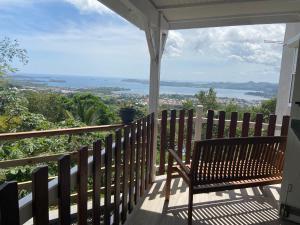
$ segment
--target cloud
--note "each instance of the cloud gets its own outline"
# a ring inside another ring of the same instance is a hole
[[[67,2],[73,5],[74,6],[83,13],[98,12],[96,13],[103,14],[108,13],[112,13],[112,11],[97,0],[64,0]]]
[[[168,56],[174,57],[179,56],[182,54],[182,51],[185,41],[181,33],[176,31],[169,31],[168,37],[165,49],[165,54]]]
[[[278,68],[280,65],[282,49],[282,45],[276,44],[265,43],[265,40],[269,40],[282,41],[284,36],[285,29],[285,25],[273,24],[275,25],[265,25],[245,26],[233,27],[211,28],[201,29],[197,30],[195,37],[192,38],[193,48],[199,53],[204,54],[208,53],[217,57],[221,57],[227,60],[260,64],[271,66]]]

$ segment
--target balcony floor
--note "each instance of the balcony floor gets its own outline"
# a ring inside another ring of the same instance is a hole
[[[282,225],[294,224],[279,220],[278,211],[278,205],[280,185],[265,186],[262,194],[259,188],[252,188],[214,193],[194,195],[193,225],[247,225],[249,224]],[[164,198],[165,176],[158,176],[155,182],[152,186],[147,196],[141,201],[140,205],[132,213],[125,224],[126,225],[187,225],[187,211],[188,189],[181,179],[175,179],[172,183],[172,190],[169,205],[165,205]]]

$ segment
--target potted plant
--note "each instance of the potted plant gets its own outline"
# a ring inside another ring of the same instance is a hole
[[[132,104],[125,104],[122,108],[121,106],[119,113],[123,123],[126,124],[126,125],[131,123],[135,118],[136,113],[136,109],[134,108]]]

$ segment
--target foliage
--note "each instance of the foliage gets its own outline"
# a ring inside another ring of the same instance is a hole
[[[193,101],[189,100],[185,100],[184,102],[183,100],[182,107],[182,108],[186,110],[193,109],[194,107]]]
[[[31,91],[26,91],[24,94],[28,102],[28,108],[29,112],[36,113],[43,115],[45,118],[51,122],[58,122],[66,120],[68,117],[67,110],[69,110],[68,104],[70,100],[65,96],[61,94],[55,93]]]
[[[11,39],[7,37],[0,41],[0,75],[4,75],[10,72],[16,72],[18,68],[16,68],[11,65],[14,61],[16,59],[21,63],[25,65],[28,63],[27,51],[24,49],[20,48],[19,42],[16,40],[11,40]]]
[[[265,100],[261,102],[261,104],[256,107],[252,107],[252,110],[250,110],[254,113],[262,113],[263,115],[264,120],[267,121],[270,114],[275,114],[276,106],[276,98],[270,98],[272,99]]]
[[[74,118],[88,125],[94,125],[109,124],[113,122],[115,117],[115,116],[111,111],[107,105],[98,97],[89,93],[79,93],[74,95],[73,95],[70,102],[72,104],[70,107],[71,112]]]
[[[209,110],[207,109],[217,110],[219,105],[217,101],[217,97],[216,92],[213,88],[210,88],[207,92],[203,91],[199,91],[195,96],[197,99],[199,103],[199,104],[203,105],[205,111]]]

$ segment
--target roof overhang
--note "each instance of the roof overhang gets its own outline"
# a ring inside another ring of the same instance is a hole
[[[281,23],[300,22],[300,0],[98,0],[118,14],[141,29],[145,30],[146,26],[150,26],[154,27],[159,26],[163,29],[168,30],[184,29],[210,27],[260,24]]]
[[[300,37],[300,33],[296,35],[287,41],[286,44],[289,48],[299,48]]]

